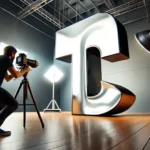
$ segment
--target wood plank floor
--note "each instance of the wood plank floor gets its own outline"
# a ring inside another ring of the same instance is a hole
[[[106,117],[84,116],[72,116],[71,113],[57,113],[48,112],[44,113],[41,113],[41,115],[45,124],[45,128],[42,129],[40,122],[36,113],[27,113],[27,118],[26,129],[23,128],[23,113],[13,113],[5,122],[2,127],[3,129],[12,131],[12,135],[4,138],[0,137],[0,150],[62,150],[150,150],[150,113],[124,113],[120,115],[111,117]]]

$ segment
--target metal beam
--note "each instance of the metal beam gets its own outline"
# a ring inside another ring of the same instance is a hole
[[[44,32],[32,25],[23,20],[19,20],[21,21],[34,29],[41,33],[54,40],[55,40],[55,38],[48,34]],[[18,19],[16,16],[7,10],[3,8],[0,6],[0,10],[1,9],[6,12],[8,13],[17,19]]]
[[[85,7],[89,9],[86,10],[92,9],[90,8],[93,8],[93,4],[92,6],[90,0],[81,0],[83,1],[80,0]],[[94,2],[97,6],[102,4],[105,3],[105,0],[94,0]],[[68,0],[70,5],[72,5],[78,1],[76,0]],[[58,10],[62,10],[62,8],[63,10],[62,5],[60,5],[56,7],[60,9]],[[68,7],[68,5],[65,5],[64,9],[67,9]],[[64,0],[60,0],[62,1]]]
[[[83,3],[79,0],[77,0],[84,9],[88,14],[90,17],[92,15],[85,7]]]
[[[94,2],[95,5],[92,5],[91,6],[92,1],[91,3],[90,0],[88,2],[88,4],[86,2],[88,1],[85,1],[84,3],[82,2],[84,6],[88,7],[88,9],[86,9],[91,15],[90,10],[95,8],[96,10],[95,6],[97,7],[97,5],[101,5],[106,2],[103,0],[99,1],[101,0],[97,0],[96,3]],[[71,5],[77,1],[78,0],[71,0],[69,1]],[[85,13],[84,9],[81,9],[80,14],[83,15],[81,14]],[[73,19],[72,18],[76,17],[76,15],[73,15],[69,18]],[[67,5],[64,9],[65,12],[68,7]],[[99,13],[101,11],[97,8],[98,10]],[[60,9],[63,7],[59,8],[61,7],[58,8]],[[87,4],[88,5],[84,5],[86,4]],[[81,2],[81,1],[80,0],[80,2]],[[92,15],[93,15],[93,14],[92,13]]]
[[[59,13],[64,17],[66,18],[64,19],[66,19],[71,23],[73,23],[71,20],[62,13],[55,8],[54,9],[51,5],[47,5],[49,6],[55,11]]]
[[[64,0],[68,5],[68,6],[73,9],[71,10],[75,10],[73,11],[78,14],[83,20],[84,18],[74,9],[76,8],[74,8],[65,0]]]
[[[112,0],[106,0],[105,3],[109,8],[110,9],[111,9],[117,6],[115,4]]]
[[[53,24],[59,28],[63,28],[64,26],[64,24],[59,20],[48,12],[44,9],[41,10],[40,8],[38,11],[37,9],[37,13],[45,19],[49,21]]]
[[[48,7],[49,6],[55,11],[59,13],[61,14],[59,15],[61,15],[71,23],[73,23],[71,20],[59,11],[50,5],[48,3]],[[33,3],[33,0],[21,0],[21,2],[25,2],[29,4],[31,4],[32,1]],[[39,10],[43,12],[43,8],[39,8],[41,9]],[[54,19],[57,20],[57,18]]]
[[[122,5],[116,7],[105,12],[112,14],[114,16],[116,16],[127,13],[131,11],[135,10],[144,6],[143,2],[141,1],[137,1],[133,0],[129,2]]]
[[[45,25],[47,26],[54,31],[56,29],[53,28],[49,25],[34,15],[32,13],[31,16],[32,16],[41,22]],[[23,8],[12,0],[10,0],[10,2],[21,9],[23,9]]]
[[[23,19],[25,17],[26,17],[34,12],[39,9],[43,7],[49,3],[53,1],[54,0],[40,0],[36,1],[32,3],[20,12],[18,18]]]
[[[133,1],[130,1],[122,5],[116,7],[112,9],[105,11],[105,12],[113,15],[114,16],[118,16],[122,14],[124,14],[137,9],[146,6],[144,5],[142,0],[140,2],[136,0],[131,0]],[[147,5],[150,5],[150,2],[147,2]],[[71,19],[75,17],[75,15],[74,17],[73,15]],[[93,8],[95,8],[94,5]]]
[[[93,4],[95,9],[99,12],[100,12],[100,11],[96,5],[93,1],[94,0],[90,0],[92,4]]]
[[[64,23],[63,23],[58,19],[47,11],[45,9],[41,8],[37,10],[36,9],[36,13],[42,17],[46,20],[53,24],[59,28],[63,28],[64,27]],[[22,2],[27,5],[33,4],[31,3],[34,1],[30,0],[21,0],[21,2]]]

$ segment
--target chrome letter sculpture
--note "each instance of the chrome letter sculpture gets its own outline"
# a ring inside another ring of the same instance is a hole
[[[114,18],[110,15],[105,13],[101,13],[88,18],[75,24],[63,29],[56,32],[56,37],[55,58],[66,61],[71,55],[72,61],[72,114],[89,115],[110,115],[120,113],[126,110],[131,107],[135,100],[135,96],[132,92],[125,88],[121,86],[114,84],[102,81],[101,76],[101,58],[109,61],[114,62],[130,58],[129,57],[127,38],[126,32],[123,26]]]

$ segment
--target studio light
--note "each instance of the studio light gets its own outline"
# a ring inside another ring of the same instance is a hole
[[[139,32],[135,34],[135,38],[142,48],[143,47],[146,51],[150,52],[150,30],[145,30],[140,32]],[[149,24],[149,20],[148,17],[149,17],[148,13],[147,4],[146,0],[143,0],[144,6],[145,4],[147,19]]]
[[[51,100],[46,108],[45,110],[44,108],[44,112],[48,110],[57,110],[61,112],[61,110],[58,105],[54,97],[55,90],[54,92],[55,87],[53,86],[55,86],[55,82],[57,82],[62,78],[64,74],[55,66],[52,66],[45,74],[44,76],[51,82],[53,83],[52,96],[52,100]],[[52,103],[52,109],[49,109],[49,108]],[[55,108],[55,104],[56,106],[58,108]]]
[[[143,48],[149,52],[150,52],[150,30],[144,30],[146,31],[139,32],[135,34],[135,37],[137,41]]]
[[[55,66],[51,66],[53,67],[49,67],[51,68],[46,72],[44,76],[51,82],[54,83],[52,82],[57,82],[63,77],[63,73]]]

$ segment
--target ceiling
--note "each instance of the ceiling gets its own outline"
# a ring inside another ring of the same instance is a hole
[[[149,13],[149,10],[150,0],[95,0],[0,0],[0,6],[3,10],[7,11],[19,19],[30,25],[41,32],[50,37],[54,38],[55,36],[55,32],[56,30],[64,28],[77,22],[93,15],[97,13],[101,13],[106,12],[111,14],[124,24],[140,19],[141,19],[147,16],[146,8],[147,6],[147,10]]]

